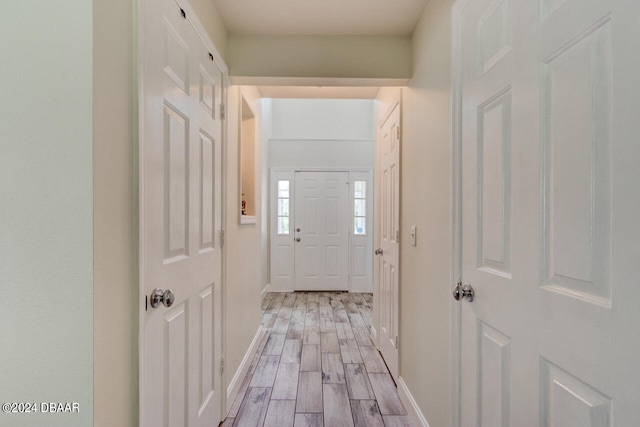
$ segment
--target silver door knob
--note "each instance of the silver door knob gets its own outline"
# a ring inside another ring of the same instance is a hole
[[[300,242],[301,240],[299,237],[295,239],[296,242]]]
[[[383,255],[383,249],[379,248],[377,248],[376,250],[375,248],[374,254],[377,255]]]
[[[473,301],[475,295],[474,291],[470,284],[463,285],[459,282],[456,286],[453,291],[453,296],[456,301],[460,301],[462,299],[466,299],[466,301],[471,302]]]
[[[167,307],[171,307],[175,300],[175,296],[173,292],[169,289],[165,291],[159,288],[157,288],[152,291],[150,298],[150,304],[152,308],[156,308],[163,304]]]

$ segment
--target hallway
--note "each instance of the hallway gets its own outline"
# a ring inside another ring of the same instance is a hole
[[[411,422],[398,396],[395,386],[382,358],[374,346],[369,333],[372,317],[372,294],[350,293],[311,292],[307,293],[266,293],[262,300],[262,326],[267,331],[259,347],[238,396],[232,405],[223,426],[324,426],[331,427],[354,426],[412,426]]]

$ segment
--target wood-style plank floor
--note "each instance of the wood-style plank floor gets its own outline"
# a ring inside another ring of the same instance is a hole
[[[262,301],[262,324],[267,333],[260,344],[238,396],[232,405],[223,426],[282,427],[290,426],[299,427],[340,427],[413,426],[398,396],[396,388],[383,360],[373,344],[369,330],[372,320],[372,294],[355,293],[309,292],[305,293],[266,293]]]

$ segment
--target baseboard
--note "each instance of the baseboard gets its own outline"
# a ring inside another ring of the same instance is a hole
[[[422,413],[411,393],[408,387],[404,381],[402,377],[399,377],[397,384],[398,392],[400,399],[413,423],[417,426],[430,427],[426,419]]]
[[[266,331],[260,325],[252,341],[239,366],[227,388],[227,394],[225,414],[226,414],[233,403],[239,392],[243,381],[247,374],[256,351]]]
[[[270,284],[266,284],[268,285],[264,286],[261,292],[261,295],[264,295],[266,293],[271,292],[270,287],[271,289],[271,285]]]

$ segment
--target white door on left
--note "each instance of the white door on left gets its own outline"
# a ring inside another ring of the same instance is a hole
[[[173,0],[144,1],[141,10],[141,61],[142,73],[140,175],[140,292],[142,301],[141,318],[140,388],[141,392],[140,425],[144,427],[173,426],[214,426],[221,420],[221,386],[219,365],[221,356],[221,249],[218,244],[221,221],[221,123],[218,107],[221,101],[223,71],[217,66],[191,21],[194,17]],[[171,303],[160,296],[158,307],[152,307],[149,297],[155,289],[171,290],[176,299]]]

